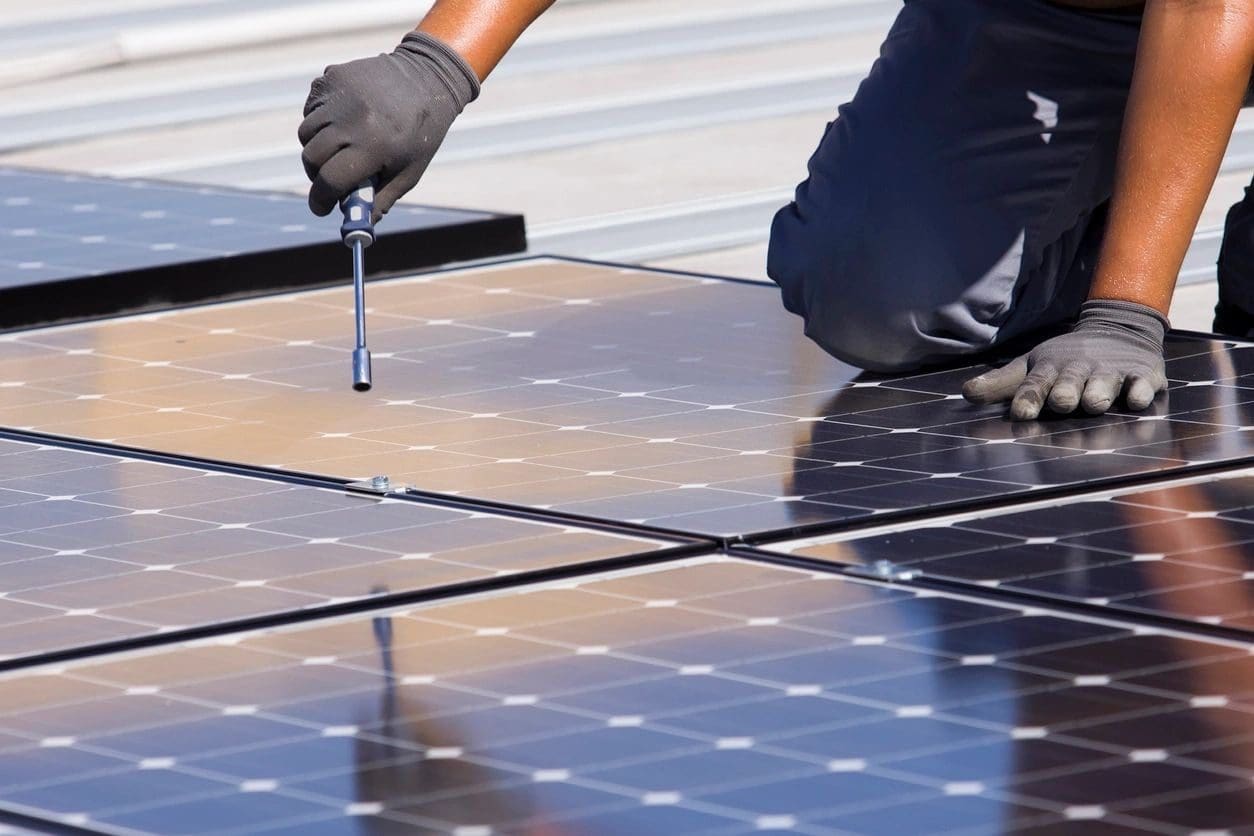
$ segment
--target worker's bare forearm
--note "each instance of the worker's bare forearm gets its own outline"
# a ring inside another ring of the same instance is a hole
[[[448,44],[465,59],[481,80],[485,79],[522,33],[541,14],[554,4],[555,0],[438,0],[417,28]]]
[[[1124,125],[1109,227],[1090,298],[1132,300],[1167,313],[1177,276],[1204,205],[1216,177],[1254,67],[1254,0],[1147,0],[1135,74]]]

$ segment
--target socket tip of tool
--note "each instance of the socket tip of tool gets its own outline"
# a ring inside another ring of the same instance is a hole
[[[354,349],[352,360],[353,370],[353,390],[360,392],[369,391],[372,387],[371,362],[370,351],[365,348]]]

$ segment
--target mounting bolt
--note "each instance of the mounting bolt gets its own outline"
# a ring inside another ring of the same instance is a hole
[[[891,561],[885,560],[878,560],[870,567],[870,571],[873,575],[887,579],[893,579],[897,574],[897,568]]]
[[[845,571],[850,574],[861,577],[890,582],[906,582],[914,580],[919,576],[919,571],[904,567],[886,559],[881,559],[866,565],[848,567]]]
[[[370,481],[370,486],[374,489],[380,491],[385,491],[389,490],[391,486],[389,477],[385,475],[379,475],[371,477]]]

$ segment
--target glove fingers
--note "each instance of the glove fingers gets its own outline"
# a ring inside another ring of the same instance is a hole
[[[350,147],[338,152],[320,168],[311,186],[309,194],[309,207],[317,216],[327,216],[337,206],[339,201],[365,180],[370,173],[365,170],[366,166],[362,164],[360,154]]]
[[[329,96],[331,84],[326,74],[332,71],[332,67],[325,67],[323,74],[313,80],[310,85],[310,90],[305,103],[303,111],[304,116],[308,117],[313,112],[324,104]]]
[[[373,221],[377,223],[403,195],[407,193],[417,185],[426,167],[424,165],[410,167],[390,179],[384,179],[376,192],[374,206]]]
[[[311,181],[317,179],[320,169],[337,153],[346,147],[347,143],[338,130],[329,127],[322,130],[312,137],[305,145],[301,157],[305,172]]]
[[[1074,411],[1078,405],[1092,370],[1088,363],[1080,362],[1073,362],[1065,366],[1050,390],[1046,401],[1050,409],[1060,414],[1068,414]]]
[[[1128,407],[1134,411],[1140,411],[1146,409],[1153,401],[1158,391],[1165,386],[1165,381],[1162,381],[1163,387],[1156,386],[1157,381],[1153,379],[1156,375],[1133,374],[1128,377],[1126,385],[1126,400]]]
[[[1084,411],[1093,415],[1100,415],[1106,413],[1114,403],[1123,387],[1123,376],[1117,373],[1108,371],[1099,371],[1091,376],[1084,390],[1082,401]]]
[[[1058,370],[1053,366],[1046,363],[1038,363],[1026,376],[1022,384],[1018,389],[1011,404],[1010,415],[1013,420],[1033,420],[1038,417],[1045,403],[1047,394],[1058,377]]]
[[[1009,399],[1013,396],[1026,377],[1028,368],[1027,356],[1021,356],[1002,368],[992,370],[969,380],[963,385],[963,395],[969,401],[979,404],[995,403]]]
[[[304,118],[298,128],[297,135],[302,145],[308,144],[318,132],[334,121],[330,108],[320,106],[315,109],[308,109]]]

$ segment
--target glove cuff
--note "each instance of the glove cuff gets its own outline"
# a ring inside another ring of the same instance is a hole
[[[480,83],[474,71],[459,54],[444,42],[425,32],[413,31],[404,37],[396,52],[427,59],[437,72],[438,76],[448,89],[453,100],[457,103],[459,112],[477,98],[480,92]]]
[[[1142,304],[1119,300],[1090,300],[1082,305],[1075,330],[1115,330],[1146,342],[1161,352],[1166,333],[1170,328],[1169,320],[1154,308]]]

